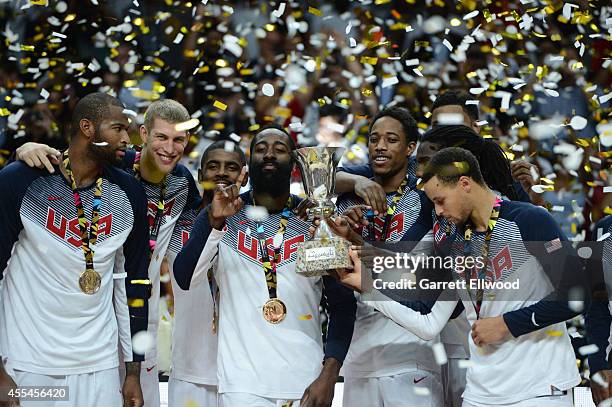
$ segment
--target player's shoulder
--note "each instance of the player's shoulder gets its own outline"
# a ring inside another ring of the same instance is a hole
[[[608,233],[608,232],[612,233],[612,215],[607,215],[607,216],[599,220],[596,224],[594,229],[596,237],[597,235],[597,231],[600,230],[602,231],[602,234]]]
[[[104,166],[104,177],[111,183],[116,185],[126,193],[131,200],[136,198],[147,197],[142,183],[139,181],[132,175],[123,169],[112,166]]]
[[[524,240],[538,240],[547,239],[552,235],[561,235],[559,228],[551,214],[545,208],[521,201],[515,201],[503,200],[501,204],[500,213],[500,219],[504,219],[515,224],[519,228],[521,235]]]
[[[191,172],[187,167],[180,163],[178,163],[171,172],[173,176],[189,179],[193,179],[193,176]]]
[[[11,187],[16,186],[27,187],[35,180],[42,177],[55,176],[59,173],[59,168],[55,166],[55,173],[51,174],[45,169],[40,169],[31,167],[21,161],[14,161],[0,170],[0,183],[4,187]]]

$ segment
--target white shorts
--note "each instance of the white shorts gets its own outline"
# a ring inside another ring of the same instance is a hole
[[[441,381],[438,375],[422,370],[395,375],[373,378],[345,378],[343,402],[343,407],[411,407],[415,406],[424,407],[444,407],[444,401]]]
[[[44,401],[40,400],[30,401],[20,401],[20,407],[76,407],[123,406],[118,368],[114,368],[101,371],[90,373],[71,375],[44,375],[16,370],[11,375],[18,386],[33,386],[37,387],[46,386],[68,386],[68,401]]]
[[[543,396],[521,401],[516,403],[496,405],[494,407],[572,407],[573,405],[571,390],[566,395],[558,396]],[[464,401],[462,407],[490,407],[490,404],[481,404]]]
[[[288,400],[268,398],[246,393],[223,393],[219,395],[219,407],[299,407],[300,400]]]
[[[150,407],[160,407],[159,378],[156,363],[144,361],[141,365],[140,382],[145,406]],[[125,365],[123,364],[119,369],[121,381],[122,386],[125,378]]]
[[[170,377],[168,384],[168,406],[175,406],[180,407],[184,406],[213,407],[217,407],[217,386],[194,383]]]
[[[448,363],[443,365],[441,370],[442,376],[442,381],[445,399],[445,405],[449,407],[461,407],[462,403],[462,395],[465,389],[466,383],[466,376],[467,368],[459,367],[460,360],[461,361],[470,359],[449,358]]]

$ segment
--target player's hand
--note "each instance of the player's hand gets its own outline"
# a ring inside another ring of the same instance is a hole
[[[142,393],[139,375],[128,374],[125,379],[122,390],[123,400],[124,400],[123,405],[125,407],[140,407],[144,406],[144,398]]]
[[[591,377],[590,384],[593,402],[594,402],[596,406],[605,400],[612,397],[612,370],[603,370],[596,373]]]
[[[343,216],[336,216],[325,221],[329,227],[334,235],[338,236],[350,241],[354,244],[359,245],[363,244],[363,240],[360,235],[354,232],[351,228],[349,222],[347,218]],[[316,229],[320,226],[321,218],[315,218],[312,225],[309,229],[310,236],[312,237],[315,235]]]
[[[330,407],[332,403],[334,393],[335,385],[337,381],[340,368],[340,363],[333,358],[327,358],[323,368],[318,378],[308,386],[303,395],[299,405],[301,407]]]
[[[381,185],[364,177],[354,186],[355,194],[362,198],[368,206],[379,213],[386,213],[387,209],[386,194]]]
[[[515,160],[510,163],[512,177],[519,182],[524,190],[529,194],[530,198],[534,204],[541,205],[544,201],[540,194],[537,194],[532,191],[532,186],[537,185],[537,179],[539,176],[536,166],[524,160]]]
[[[224,223],[226,218],[235,214],[241,209],[244,203],[243,202],[239,195],[240,188],[247,175],[246,167],[243,167],[242,170],[235,183],[228,185],[229,186],[218,185],[215,190],[208,215],[211,225],[216,229],[221,229]]]
[[[351,248],[349,251],[349,256],[353,264],[353,269],[336,269],[334,274],[342,284],[360,293],[362,292],[362,282],[361,261],[359,257],[357,249]]]
[[[300,203],[293,211],[294,214],[303,220],[307,220],[308,218],[308,209],[312,208],[318,205],[316,203],[313,199],[309,198],[305,198],[307,199],[303,199]]]
[[[472,327],[471,335],[476,346],[483,346],[501,342],[508,338],[511,334],[502,316],[496,316],[498,317],[484,318],[475,321]]]
[[[32,142],[28,142],[16,149],[16,159],[23,161],[29,166],[39,168],[41,169],[46,168],[49,173],[54,173],[53,164],[58,165],[60,161],[61,153],[57,150],[46,145]]]
[[[0,387],[4,395],[7,395],[10,389],[16,389],[17,386],[12,377],[6,372],[2,366],[2,361],[0,361]],[[18,399],[12,399],[8,401],[0,401],[0,407],[15,407],[20,405],[20,404]]]
[[[362,226],[367,226],[369,223],[365,216],[365,211],[373,209],[372,207],[367,205],[355,205],[347,208],[342,214],[343,216],[347,217],[350,224],[353,229],[357,229]],[[378,215],[377,211],[374,211],[374,215]]]

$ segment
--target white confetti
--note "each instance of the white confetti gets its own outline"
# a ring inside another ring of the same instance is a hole
[[[612,193],[612,186],[605,186],[603,189],[603,193]]]
[[[601,236],[596,240],[598,241],[603,241],[607,239],[611,236],[610,232],[607,233]]]
[[[138,116],[136,112],[132,110],[126,109],[125,108],[122,112],[122,114],[136,118]]]
[[[153,347],[154,343],[154,338],[152,334],[147,331],[141,331],[137,333],[132,337],[132,345],[134,353],[138,354],[143,355]]]
[[[451,43],[446,39],[443,40],[443,45],[450,51],[452,52],[453,51],[453,47]]]
[[[44,99],[48,99],[49,95],[50,95],[48,91],[46,89],[42,88],[40,92],[40,96]]]
[[[465,105],[479,105],[479,101],[477,100],[466,100]]]
[[[107,146],[110,144],[107,142],[93,142],[92,144],[96,146],[102,147]]]
[[[272,13],[274,17],[278,18],[282,17],[285,11],[286,3],[284,3],[284,2],[280,4],[278,9],[273,11]]]
[[[607,94],[599,97],[599,100],[600,104],[603,104],[607,102],[611,99],[612,99],[612,92],[611,92]]]
[[[414,394],[420,396],[430,396],[431,393],[427,387],[418,387],[418,386],[413,388]],[[416,380],[415,378],[414,380]]]
[[[479,10],[475,10],[467,14],[463,17],[463,20],[467,20],[471,19],[475,17],[479,14]]]
[[[572,15],[572,9],[575,8],[579,8],[579,6],[571,3],[565,3],[563,7],[563,11],[562,12],[563,16],[566,20],[570,20]]]
[[[563,212],[565,211],[565,207],[560,205],[556,205],[551,208],[551,210],[554,212]]]
[[[178,131],[187,131],[192,129],[198,126],[200,123],[198,119],[193,118],[191,119],[181,123],[177,123],[175,126],[175,130]]]
[[[268,217],[268,212],[266,208],[262,206],[247,206],[246,209],[246,216],[250,219],[257,222],[261,222],[265,221]]]
[[[347,36],[350,32],[352,28],[352,25],[350,21],[345,30],[346,35],[347,33]]]
[[[584,129],[587,125],[587,119],[581,116],[575,116],[571,119],[570,124],[570,126],[575,130],[580,130]]]
[[[596,353],[599,349],[597,345],[595,344],[591,344],[580,347],[578,350],[579,353],[584,356]]]
[[[405,61],[406,66],[418,66],[419,64],[420,63],[418,58],[414,58],[416,59],[410,59]]]
[[[179,32],[173,41],[174,44],[179,44],[182,40],[184,38],[184,34],[181,32]]]
[[[229,137],[232,140],[237,143],[240,143],[241,139],[241,137],[235,133],[231,133]]]
[[[357,43],[355,39],[351,37],[349,39],[349,46],[352,48],[356,47]]]
[[[282,246],[283,239],[283,235],[279,233],[276,233],[273,239],[273,246],[276,248],[280,248],[281,244]]]
[[[559,96],[559,92],[555,90],[551,89],[549,89],[545,88],[544,90],[546,94],[553,97],[557,97]]]
[[[443,125],[459,125],[464,124],[464,119],[462,114],[458,113],[442,113],[437,116],[437,118],[438,124]]]
[[[419,69],[415,68],[414,70],[413,68],[413,72],[417,75],[421,77],[423,77],[423,75]]]
[[[227,140],[229,141],[225,141],[224,146],[224,150],[227,152],[234,152],[235,147],[235,143],[232,141],[231,141]]]
[[[532,191],[538,194],[540,194],[546,191],[547,189],[545,185],[533,185],[531,188]]]
[[[443,365],[447,363],[448,361],[447,355],[443,344],[438,342],[438,343],[433,344],[432,348],[434,355],[435,360],[438,365]]]
[[[608,383],[605,379],[603,375],[599,372],[596,373],[589,378],[601,387],[606,388],[608,387]]]
[[[482,87],[478,87],[474,88],[470,88],[469,91],[471,94],[478,95],[486,91],[486,88]]]
[[[262,87],[262,93],[266,96],[270,97],[274,95],[275,90],[273,85],[269,83],[265,83]]]
[[[390,87],[398,83],[399,83],[399,79],[395,76],[383,79],[382,85],[382,88],[385,88]]]

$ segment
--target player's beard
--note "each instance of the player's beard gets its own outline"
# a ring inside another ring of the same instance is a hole
[[[91,141],[88,145],[88,151],[90,156],[97,162],[102,165],[111,165],[115,166],[119,165],[121,161],[117,155],[117,150],[102,138],[99,132],[99,129],[96,129],[94,136]]]
[[[276,171],[264,171],[263,166],[269,162],[262,161],[264,162],[252,163],[249,167],[249,175],[253,190],[259,193],[267,193],[275,198],[289,192],[292,167],[293,163],[291,162],[285,164],[277,162],[278,167]]]

